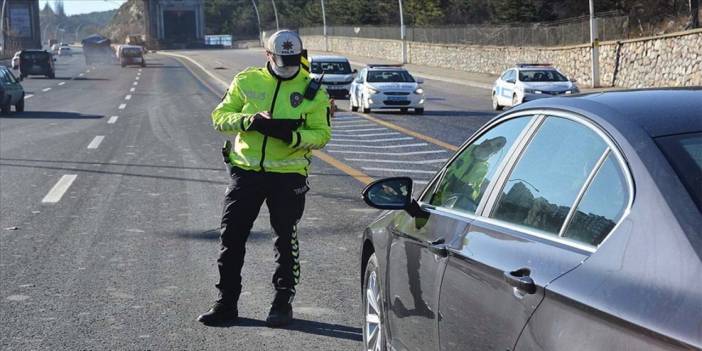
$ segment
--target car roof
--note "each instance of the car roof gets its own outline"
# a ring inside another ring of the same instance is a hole
[[[665,88],[621,90],[591,93],[540,99],[520,105],[515,110],[546,108],[567,110],[589,116],[596,116],[610,123],[626,134],[625,128],[633,123],[641,127],[649,136],[654,137],[694,132],[702,132],[702,87],[688,87],[686,88]]]
[[[340,62],[348,62],[347,58],[343,56],[325,55],[320,55],[316,56],[311,56],[310,60],[313,61],[321,61]]]

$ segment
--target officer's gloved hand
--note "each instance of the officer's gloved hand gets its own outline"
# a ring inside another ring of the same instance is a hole
[[[292,132],[298,128],[302,122],[301,120],[284,119],[271,119],[271,115],[266,112],[262,112],[256,114],[251,117],[251,124],[248,130],[255,130],[267,136],[273,137],[284,141],[288,143],[292,142]]]

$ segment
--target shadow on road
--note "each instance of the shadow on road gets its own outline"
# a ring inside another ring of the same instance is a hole
[[[362,329],[360,328],[341,325],[301,319],[294,319],[291,324],[281,329],[336,338],[357,341],[362,341]],[[248,318],[239,318],[238,322],[234,323],[225,324],[218,326],[223,328],[236,327],[266,327],[265,321]]]
[[[18,113],[14,112],[7,115],[0,115],[0,118],[25,119],[99,119],[105,117],[101,115],[89,115],[73,112],[42,111],[24,111],[26,112]]]
[[[178,239],[193,240],[218,241],[220,238],[220,233],[219,229],[210,229],[212,230],[200,231],[195,230],[187,231],[182,231],[172,232],[168,233],[162,232],[157,233],[157,235],[168,237],[177,237]],[[249,235],[247,241],[271,240],[273,238],[273,234],[269,232],[265,232],[255,231],[252,230]]]
[[[71,79],[75,81],[107,81],[111,79],[103,78],[92,78],[80,77],[76,77]],[[65,78],[70,80],[71,78]]]

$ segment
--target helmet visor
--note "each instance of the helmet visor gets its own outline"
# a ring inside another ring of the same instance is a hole
[[[300,54],[294,55],[279,55],[273,54],[273,60],[278,67],[299,66],[301,62],[301,56]]]

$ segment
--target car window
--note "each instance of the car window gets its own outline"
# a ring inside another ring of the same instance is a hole
[[[512,70],[508,70],[504,72],[503,73],[500,78],[501,80],[505,81],[507,80],[509,75],[511,71]]]
[[[406,71],[395,70],[389,71],[385,71],[373,70],[368,72],[367,82],[415,82],[414,78]]]
[[[606,143],[590,128],[568,119],[548,116],[537,131],[511,172],[492,211],[491,217],[553,234],[557,234],[564,223],[567,215],[583,185],[597,162],[607,147]]]
[[[0,79],[2,82],[3,83],[7,84],[12,83],[12,81],[9,75],[7,70],[3,68],[4,69],[0,69]]]
[[[628,192],[625,177],[614,156],[610,154],[597,172],[596,176],[584,194],[562,236],[594,246],[599,245],[606,236],[613,228],[625,210],[628,199]]]
[[[319,74],[323,73],[328,74],[351,74],[351,68],[348,62],[332,62],[316,61],[311,62],[311,73]]]
[[[509,70],[506,78],[505,81],[509,83],[514,83],[515,81],[516,75],[516,71],[514,70]]]
[[[656,140],[659,145],[693,199],[701,212],[702,210],[702,132],[698,132],[661,137]]]
[[[452,209],[469,213],[474,213],[495,173],[499,165],[531,117],[524,116],[508,120],[494,127],[484,134],[461,152],[447,167],[428,202],[434,206]],[[428,199],[430,195],[425,195]]]
[[[526,82],[565,82],[569,80],[566,77],[554,70],[520,70],[519,73],[519,80]]]

